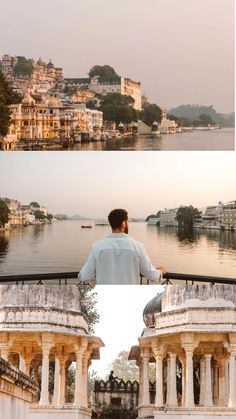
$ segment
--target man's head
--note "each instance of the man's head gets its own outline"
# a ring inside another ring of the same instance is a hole
[[[128,214],[126,210],[122,209],[113,209],[108,216],[108,220],[111,226],[113,232],[117,232],[124,233],[128,234]]]

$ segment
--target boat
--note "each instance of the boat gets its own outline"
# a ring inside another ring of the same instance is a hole
[[[95,222],[95,226],[108,226],[109,224],[110,223],[106,220],[98,220],[96,221]]]
[[[81,228],[92,228],[92,225],[90,224],[83,224],[82,223]]]

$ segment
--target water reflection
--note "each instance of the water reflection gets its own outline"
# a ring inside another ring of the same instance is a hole
[[[0,260],[5,256],[8,250],[9,240],[9,235],[6,231],[6,233],[0,233]]]
[[[176,234],[179,241],[182,245],[184,245],[188,246],[193,244],[197,244],[200,238],[200,233],[194,229],[192,228],[187,228],[183,227],[176,230]]]

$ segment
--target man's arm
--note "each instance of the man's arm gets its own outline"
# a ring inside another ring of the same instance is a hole
[[[93,248],[86,262],[82,268],[79,274],[78,273],[78,278],[82,281],[91,280],[96,279],[96,261],[94,253],[94,252]]]
[[[140,273],[145,277],[150,280],[152,280],[158,282],[160,281],[162,275],[162,271],[158,269],[155,268],[151,263],[149,258],[143,245],[142,244],[140,248],[139,259]]]

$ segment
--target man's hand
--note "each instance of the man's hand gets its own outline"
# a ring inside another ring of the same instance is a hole
[[[161,266],[157,268],[159,269],[157,270],[160,270],[162,274],[168,273],[167,272],[166,270],[165,267]]]

